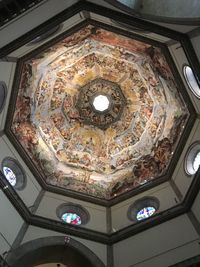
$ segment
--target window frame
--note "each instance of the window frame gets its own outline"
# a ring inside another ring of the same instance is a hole
[[[193,70],[188,64],[184,64],[182,70],[183,75],[188,87],[192,93],[196,98],[200,99],[200,81],[199,83],[198,79]],[[187,67],[190,68],[190,69],[192,72],[194,79],[195,80],[197,85],[199,89],[199,95],[192,86],[190,81],[189,80],[188,75],[186,73],[186,69]]]
[[[66,213],[73,213],[79,216],[81,220],[81,224],[79,225],[74,225],[77,226],[81,226],[87,224],[89,222],[90,218],[89,212],[84,208],[80,205],[69,202],[70,203],[64,203],[58,206],[56,210],[57,217],[64,223],[71,225],[73,225],[73,224],[65,222],[62,218],[63,214]]]
[[[160,205],[160,204],[159,200],[155,197],[150,196],[146,196],[146,197],[141,198],[137,200],[132,204],[129,207],[127,212],[127,216],[130,221],[137,222],[141,222],[145,221],[150,218],[151,218],[156,215],[159,209]],[[147,218],[143,218],[145,219],[138,220],[137,217],[138,212],[144,208],[146,207],[151,207],[155,208],[155,212],[150,216]]]

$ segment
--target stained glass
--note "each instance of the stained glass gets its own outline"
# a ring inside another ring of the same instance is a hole
[[[154,214],[156,210],[154,207],[144,207],[144,208],[140,210],[137,214],[137,217],[136,217],[138,221],[148,218]]]
[[[193,167],[195,171],[196,173],[200,165],[200,150],[196,155],[193,162]]]
[[[64,213],[61,218],[63,218],[61,219],[67,223],[75,225],[79,225],[81,224],[81,220],[80,216],[76,215],[78,214],[72,213]]]
[[[3,167],[3,172],[6,178],[12,186],[15,186],[16,184],[16,177],[12,170],[11,169],[7,167]]]

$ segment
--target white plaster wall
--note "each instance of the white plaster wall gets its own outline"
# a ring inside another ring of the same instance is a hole
[[[0,254],[1,254],[11,249],[10,248],[10,247],[15,239],[23,223],[23,219],[21,217],[12,205],[1,189],[0,191]]]
[[[198,141],[200,140],[200,121],[198,118],[195,123],[188,139],[186,143],[185,142],[185,146],[177,164],[174,172],[172,178],[175,182],[179,189],[183,195],[184,196],[187,192],[190,186],[193,179],[194,175],[188,175],[185,171],[185,157],[188,149],[193,142]]]
[[[79,204],[83,206],[89,213],[90,214],[90,218],[89,222],[85,225],[81,226],[83,227],[102,232],[106,232],[107,231],[106,218],[106,208],[101,206],[79,200],[78,200],[60,195],[54,194],[55,193],[46,192],[37,210],[36,214],[41,216],[44,217],[57,220],[61,220],[57,217],[56,212],[56,210],[59,205],[70,202],[75,204]]]
[[[178,70],[183,82],[191,100],[198,114],[199,112],[200,114],[200,99],[199,99],[193,94],[188,85],[184,77],[183,72],[183,66],[186,65],[190,65],[188,60],[180,43],[178,43],[169,47],[170,52],[176,64],[176,66]],[[196,52],[198,53],[197,49]]]
[[[155,40],[161,42],[166,42],[170,40],[170,38],[163,36],[160,35],[155,33],[150,32],[146,33],[142,32],[142,31],[140,32],[129,29],[129,32],[132,32],[138,34],[136,35],[144,36],[153,40]],[[102,16],[91,12],[90,14],[91,18],[97,21],[104,22],[102,23],[107,23],[108,25],[112,25],[112,26],[126,30],[126,27],[120,26],[120,24],[113,22],[115,21],[108,18]]]
[[[199,32],[198,36],[191,38],[191,41],[197,56],[200,62],[200,47],[199,42],[200,44],[200,29]]]
[[[61,29],[52,36],[51,36],[43,41],[40,42],[32,45],[29,45],[27,44],[23,46],[9,54],[9,56],[14,57],[21,57],[26,54],[30,52],[43,44],[59,35],[64,32],[71,28],[77,24],[84,20],[83,14],[79,13],[77,14],[66,21],[62,23],[62,25]]]
[[[66,236],[60,233],[48,230],[33,226],[29,226],[29,227],[26,233],[22,242],[22,244],[23,244],[29,241],[34,240],[38,238],[53,236],[64,236],[62,237]],[[74,239],[80,242],[87,247],[100,258],[105,265],[106,265],[107,261],[107,249],[106,245],[95,242],[88,240],[87,240],[73,236],[70,236]]]
[[[192,241],[180,246],[174,249],[170,249],[167,251],[156,256],[140,262],[129,266],[130,267],[167,267],[180,262],[196,256],[199,255],[199,247],[198,240],[194,240],[196,241]]]
[[[200,192],[199,192],[193,204],[192,209],[193,212],[200,224]]]
[[[6,101],[3,109],[1,113],[0,114],[0,130],[1,132],[4,128],[5,121],[6,119],[7,109],[9,104],[9,100],[11,92],[14,75],[15,69],[16,64],[14,63],[4,62],[0,62],[0,81],[2,81],[6,83],[7,87],[7,92]],[[1,151],[1,147],[0,149]]]
[[[5,237],[1,235],[4,234],[0,232],[0,255],[5,259],[6,256],[8,251],[10,250],[10,244],[8,244],[7,240],[4,238]]]
[[[183,195],[184,196],[189,188],[192,181],[193,176],[190,176],[185,173],[184,166],[184,162],[186,153],[190,145],[194,142],[198,140],[200,140],[200,122],[199,118],[198,118],[195,123],[191,130],[189,137],[185,143],[185,145],[183,148],[182,154],[181,154],[172,177],[179,189]],[[170,46],[170,51],[173,58],[175,62],[186,89],[197,113],[200,114],[200,99],[197,98],[192,92],[187,84],[183,74],[183,67],[185,64],[189,65],[187,58],[180,44],[180,43]]]
[[[127,214],[128,209],[130,205],[134,203],[136,200],[146,196],[152,196],[158,198],[160,205],[158,212],[161,211],[168,209],[177,204],[175,200],[175,197],[178,202],[178,200],[174,192],[170,186],[171,185],[167,182],[166,182],[162,184],[149,190],[144,192],[129,199],[116,205],[111,208],[112,214],[112,225],[113,231],[116,231],[127,226],[131,225],[133,222],[128,219]]]
[[[130,267],[134,266],[145,267],[166,267],[172,264],[179,262],[183,260],[200,254],[199,237],[197,233],[188,219],[187,215],[183,215],[176,218],[152,228],[142,232],[134,236],[120,242],[114,245],[114,267]]]
[[[54,16],[78,1],[76,0],[59,0],[59,5],[57,0],[49,0],[44,2],[38,6],[31,9],[27,12],[26,13],[7,24],[0,29],[0,47],[2,47],[21,36],[27,32],[33,29],[42,23]]]
[[[33,205],[41,189],[40,185],[38,183],[31,172],[30,171],[21,158],[18,153],[13,147],[6,136],[5,135],[0,138],[0,165],[5,157],[11,157],[19,161],[25,173],[27,178],[27,182],[26,187],[22,190],[18,190],[16,191],[21,198],[24,202],[27,207],[29,207]]]

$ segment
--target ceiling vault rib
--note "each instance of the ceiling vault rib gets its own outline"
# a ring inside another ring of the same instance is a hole
[[[107,232],[109,235],[112,231],[112,219],[111,208],[110,207],[106,207],[106,218]]]
[[[200,223],[196,217],[192,210],[190,210],[187,214],[188,217],[194,228],[199,236],[200,236]]]
[[[16,57],[7,56],[2,58],[1,57],[0,62],[9,62],[16,63],[18,59],[17,57]]]
[[[171,180],[170,178],[169,182],[175,194],[180,202],[183,200],[183,196],[181,192],[172,178]]]
[[[42,189],[42,191],[41,189],[33,205],[29,208],[32,214],[35,214],[44,196],[45,192],[46,191]]]
[[[16,248],[21,244],[26,233],[28,229],[29,225],[28,223],[24,222],[19,231],[15,239],[12,244],[11,249],[12,250]],[[8,253],[7,259],[9,258],[9,254]]]
[[[105,244],[110,244],[110,242],[109,235],[96,231],[88,229],[81,227],[75,226],[58,221],[53,220],[51,219],[47,219],[37,215],[32,215],[30,221],[31,221],[30,224],[34,226],[36,226],[55,231],[65,234],[67,234],[77,236],[85,239],[94,241],[99,242]]]
[[[113,246],[111,245],[107,245],[107,267],[114,267],[114,259],[113,250]]]
[[[22,200],[12,187],[5,177],[1,171],[0,172],[0,188],[4,193],[10,201],[21,216],[24,220],[25,222],[30,223],[30,212],[23,201]]]

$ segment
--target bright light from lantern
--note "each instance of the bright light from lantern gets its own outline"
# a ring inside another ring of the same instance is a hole
[[[95,97],[93,101],[93,105],[94,107],[97,111],[101,111],[102,112],[108,109],[109,105],[109,101],[107,96],[103,95],[99,95]]]

